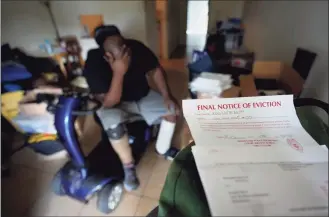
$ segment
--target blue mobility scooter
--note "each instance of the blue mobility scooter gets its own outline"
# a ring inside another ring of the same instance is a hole
[[[101,103],[91,97],[89,94],[70,91],[64,91],[64,94],[58,97],[47,94],[38,94],[38,102],[45,101],[48,103],[48,111],[55,113],[55,126],[59,137],[71,158],[71,160],[60,169],[54,177],[52,184],[52,189],[55,194],[62,196],[66,195],[83,202],[87,203],[91,197],[97,194],[97,209],[102,212],[107,214],[113,211],[120,203],[123,192],[123,187],[121,183],[124,175],[121,163],[111,146],[104,131],[101,142],[96,147],[87,157],[84,156],[78,142],[74,126],[75,116],[92,114],[101,107]],[[129,131],[129,123],[127,127],[129,134],[130,141],[134,155],[138,160],[145,151],[146,147],[149,142],[151,135],[150,129],[145,122],[137,122],[133,127],[138,130],[134,132]],[[97,105],[92,109],[86,110],[88,101],[93,101]]]

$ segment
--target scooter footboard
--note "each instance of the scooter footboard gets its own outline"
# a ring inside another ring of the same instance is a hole
[[[88,171],[86,168],[77,168],[69,161],[60,171],[61,176],[61,180],[62,186],[66,194],[82,202],[87,203],[93,195],[103,188],[106,184],[114,182],[120,182],[119,178],[115,177],[109,177],[99,174],[88,174],[87,177],[83,177],[83,173]]]

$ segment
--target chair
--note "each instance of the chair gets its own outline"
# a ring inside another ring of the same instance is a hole
[[[297,48],[297,49],[294,60],[292,65],[293,69],[295,69],[304,80],[306,80],[312,67],[317,55],[316,53],[312,52],[302,48]]]
[[[314,106],[320,108],[326,112],[328,115],[329,113],[329,104],[324,102],[323,101],[311,98],[296,98],[295,100],[294,98],[294,103],[295,107],[312,106]]]

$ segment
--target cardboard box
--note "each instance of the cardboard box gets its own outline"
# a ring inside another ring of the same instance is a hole
[[[219,97],[229,98],[243,96],[241,97],[257,96],[259,95],[255,83],[254,79],[273,79],[277,80],[280,88],[286,91],[286,93],[297,95],[301,93],[305,80],[291,67],[281,62],[277,61],[255,61],[252,68],[252,74],[248,75],[240,75],[239,79],[240,81],[240,87],[234,86],[227,90],[222,93]],[[210,96],[204,93],[198,93],[198,98],[213,98],[213,96]]]
[[[296,70],[282,62],[276,61],[255,61],[253,65],[252,74],[253,78],[262,79],[274,79],[278,81],[280,88],[286,91],[287,93],[297,95],[301,93],[305,80],[300,76]],[[241,78],[240,81],[240,86],[242,90],[248,90],[241,96],[254,96],[257,91],[256,87],[254,83],[254,79],[248,78],[244,78],[244,80],[241,84]]]
[[[258,96],[258,92],[256,88],[254,80],[254,76],[252,75],[241,75],[239,78],[240,82],[241,96],[244,97],[254,96]]]

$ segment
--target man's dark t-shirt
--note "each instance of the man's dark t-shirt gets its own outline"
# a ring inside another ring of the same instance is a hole
[[[147,80],[146,75],[149,71],[154,69],[160,65],[157,58],[152,51],[143,44],[137,40],[125,39],[125,45],[131,49],[131,62],[127,72],[124,77],[123,87],[121,101],[137,101],[144,97],[148,94],[149,90],[149,86]],[[90,89],[91,93],[100,94],[107,93],[110,87],[112,76],[112,70],[108,62],[104,58],[104,52],[100,49],[89,50],[87,57],[86,64],[85,62],[84,76],[86,79]]]

